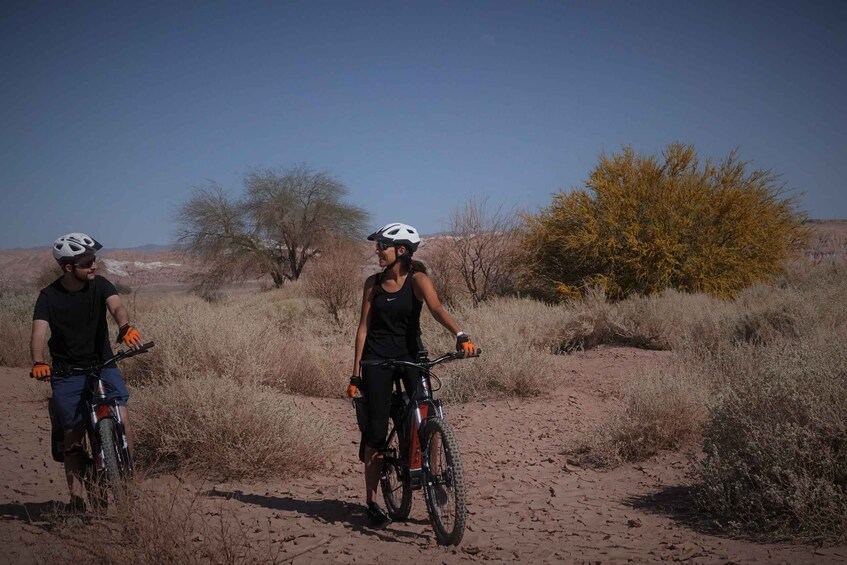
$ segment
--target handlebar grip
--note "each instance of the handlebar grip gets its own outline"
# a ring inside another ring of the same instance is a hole
[[[155,346],[155,342],[153,341],[149,341],[141,346],[139,350],[146,350],[151,348]]]

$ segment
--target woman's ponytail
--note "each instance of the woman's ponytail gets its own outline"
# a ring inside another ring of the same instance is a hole
[[[411,254],[407,252],[404,254],[399,256],[398,259],[401,263],[404,268],[412,273],[420,272],[421,273],[427,274],[427,268],[423,262],[417,260],[413,260]]]

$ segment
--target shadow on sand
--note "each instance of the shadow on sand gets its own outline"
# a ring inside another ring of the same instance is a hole
[[[656,492],[629,498],[623,502],[636,509],[649,513],[664,516],[701,534],[716,536],[734,539],[742,539],[730,534],[719,526],[713,517],[696,508],[695,499],[699,490],[697,486],[691,486],[678,485],[664,488]],[[757,541],[751,538],[742,538],[751,541]]]
[[[42,502],[12,503],[6,503],[0,504],[0,520],[16,520],[30,524],[49,531],[53,529],[63,518],[67,518],[66,504],[60,501],[54,500]]]
[[[422,534],[400,530],[389,525],[381,529],[375,529],[369,525],[361,505],[332,499],[316,500],[302,500],[289,497],[269,496],[245,493],[241,491],[222,491],[213,489],[205,493],[207,497],[233,499],[246,504],[251,504],[273,510],[296,513],[310,517],[327,524],[338,524],[365,535],[376,537],[384,541],[396,541],[400,538],[427,538],[427,534]],[[421,525],[429,523],[424,521],[415,519],[407,519],[406,523]]]

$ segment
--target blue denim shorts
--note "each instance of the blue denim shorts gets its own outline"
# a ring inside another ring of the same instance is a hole
[[[85,389],[87,374],[71,374],[66,376],[57,377],[53,375],[51,382],[53,397],[59,420],[63,428],[71,429],[80,425],[86,417],[83,396]],[[116,368],[106,368],[101,371],[101,376],[106,392],[108,401],[116,400],[119,406],[126,406],[129,394],[120,371]]]

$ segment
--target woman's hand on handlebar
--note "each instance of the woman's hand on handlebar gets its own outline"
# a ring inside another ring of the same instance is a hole
[[[464,357],[475,357],[478,353],[476,346],[472,343],[469,337],[466,334],[462,333],[457,336],[456,347],[457,352],[462,353]]]

